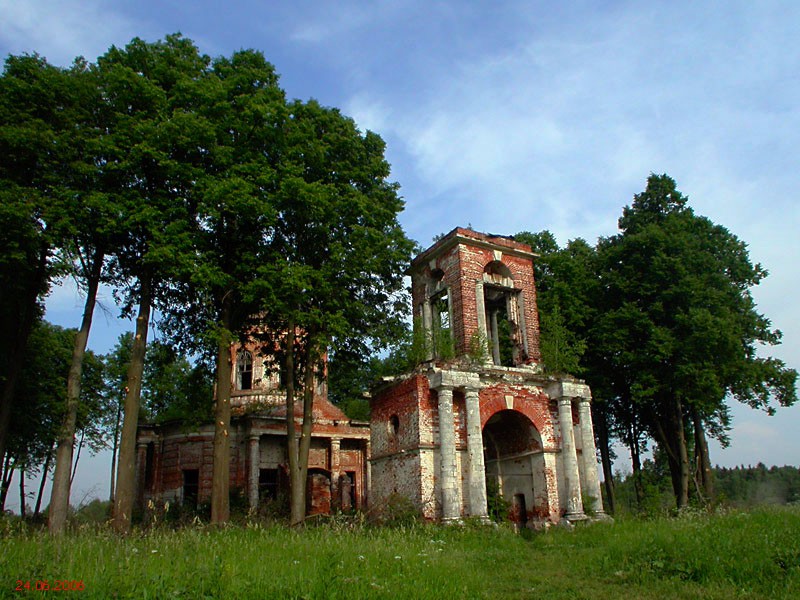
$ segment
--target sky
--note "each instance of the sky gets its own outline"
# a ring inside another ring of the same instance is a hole
[[[694,209],[748,243],[751,260],[765,266],[771,275],[752,291],[760,309],[784,335],[782,345],[764,351],[800,370],[800,284],[797,277],[800,243],[800,3],[792,1],[496,1],[234,1],[0,0],[0,55],[38,52],[52,63],[66,66],[79,54],[92,62],[112,45],[123,46],[136,36],[151,42],[180,31],[209,56],[226,56],[243,47],[260,50],[276,67],[288,96],[339,108],[362,128],[378,132],[387,143],[386,155],[407,205],[399,220],[411,237],[427,248],[434,236],[460,225],[500,235],[549,229],[562,245],[579,236],[590,242],[617,233],[617,220],[651,173],[669,173]],[[771,417],[734,403],[730,448],[711,447],[711,461],[722,466],[800,464],[800,406],[781,410]],[[73,490],[72,503],[108,493],[109,456],[82,460]],[[88,345],[97,352],[106,352],[131,323],[120,320],[112,298],[106,292]],[[69,283],[54,289],[47,303],[47,319],[65,326],[78,326],[82,301]]]

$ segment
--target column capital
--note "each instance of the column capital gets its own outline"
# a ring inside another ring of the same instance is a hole
[[[560,397],[559,399],[558,397],[558,402],[559,406],[569,406],[571,409],[572,402],[572,398],[570,397]]]
[[[591,399],[591,394],[589,386],[580,381],[567,381],[563,380],[552,383],[547,387],[546,391],[549,397],[553,399],[557,399],[561,400],[565,398],[572,399]]]
[[[480,379],[478,373],[471,373],[460,371],[436,370],[428,376],[431,389],[458,389],[480,388]]]

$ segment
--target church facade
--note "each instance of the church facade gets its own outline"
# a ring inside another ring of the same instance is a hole
[[[528,246],[506,237],[487,235],[461,228],[451,231],[413,261],[410,270],[415,324],[425,339],[429,359],[412,373],[386,381],[373,395],[371,422],[372,502],[381,502],[398,493],[411,499],[426,518],[449,521],[467,517],[487,518],[489,504],[499,495],[512,505],[513,518],[557,521],[564,517],[574,521],[603,512],[590,407],[590,389],[580,380],[544,375],[539,354],[539,332],[533,264],[535,257]]]
[[[590,390],[582,380],[545,374],[541,362],[532,248],[509,238],[456,228],[416,258],[410,266],[414,320],[417,336],[425,341],[426,359],[412,372],[383,381],[372,390],[370,423],[353,421],[329,401],[324,380],[316,383],[307,495],[307,514],[378,507],[396,495],[408,497],[426,519],[452,521],[467,517],[485,518],[499,496],[511,505],[514,520],[576,521],[603,512],[592,423]],[[230,489],[239,490],[250,507],[288,495],[286,407],[280,379],[253,345],[231,348],[234,384],[230,433]],[[187,429],[183,422],[139,426],[137,452],[138,504],[151,500],[196,504],[210,500],[214,424]],[[303,408],[298,404],[295,419],[299,429]]]

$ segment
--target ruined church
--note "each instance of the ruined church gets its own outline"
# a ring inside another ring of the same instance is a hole
[[[541,362],[532,248],[513,239],[456,228],[414,259],[409,270],[416,337],[425,341],[426,359],[413,372],[384,380],[372,390],[370,423],[352,421],[328,400],[324,380],[316,388],[307,498],[308,514],[379,506],[396,494],[409,498],[426,519],[452,521],[467,517],[487,518],[491,501],[502,496],[519,520],[575,521],[603,513],[588,386],[578,379],[545,374]],[[286,490],[286,416],[279,376],[270,373],[255,348],[245,346],[231,348],[234,365],[234,417],[231,424],[231,487],[242,490],[252,508]],[[139,500],[155,499],[194,503],[210,498],[213,424],[188,431],[178,423],[139,427],[137,460]]]

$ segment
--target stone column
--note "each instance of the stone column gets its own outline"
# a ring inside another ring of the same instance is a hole
[[[467,441],[469,460],[469,516],[486,518],[488,516],[486,483],[479,400],[479,392],[475,389],[466,389],[465,394],[467,429]]]
[[[484,362],[488,365],[492,364],[492,359],[489,347],[489,338],[488,325],[486,319],[486,315],[484,289],[484,283],[481,279],[476,282],[476,307],[478,328],[477,332],[479,337],[480,343],[483,348],[484,358]]]
[[[494,365],[501,365],[501,360],[499,340],[498,322],[497,315],[497,310],[492,310],[490,315],[491,319],[491,334],[492,354]]]
[[[426,298],[422,304],[422,315],[423,339],[425,340],[426,352],[426,360],[433,360],[433,351],[432,344],[427,340],[432,340],[433,324],[432,306],[429,298]]]
[[[453,404],[453,388],[448,386],[439,386],[438,392],[439,433],[440,451],[440,482],[443,521],[458,519],[460,515],[460,508],[458,504],[457,469]]]
[[[340,462],[340,438],[331,438],[330,443],[330,462],[331,484],[331,496],[333,507],[337,508],[341,508],[341,498],[339,492]]]
[[[580,478],[572,419],[571,397],[561,397],[558,401],[559,420],[562,437],[562,463],[564,471],[564,476],[567,511],[565,517],[570,520],[579,520],[585,518],[581,495]]]
[[[590,406],[590,398],[582,397],[579,401],[579,411],[582,451],[585,479],[585,493],[593,499],[591,509],[598,514],[604,513],[599,478],[597,470],[596,449]]]
[[[255,511],[258,507],[259,499],[260,457],[260,436],[252,433],[248,438],[248,463],[249,467],[248,472],[248,500],[250,509]]]

